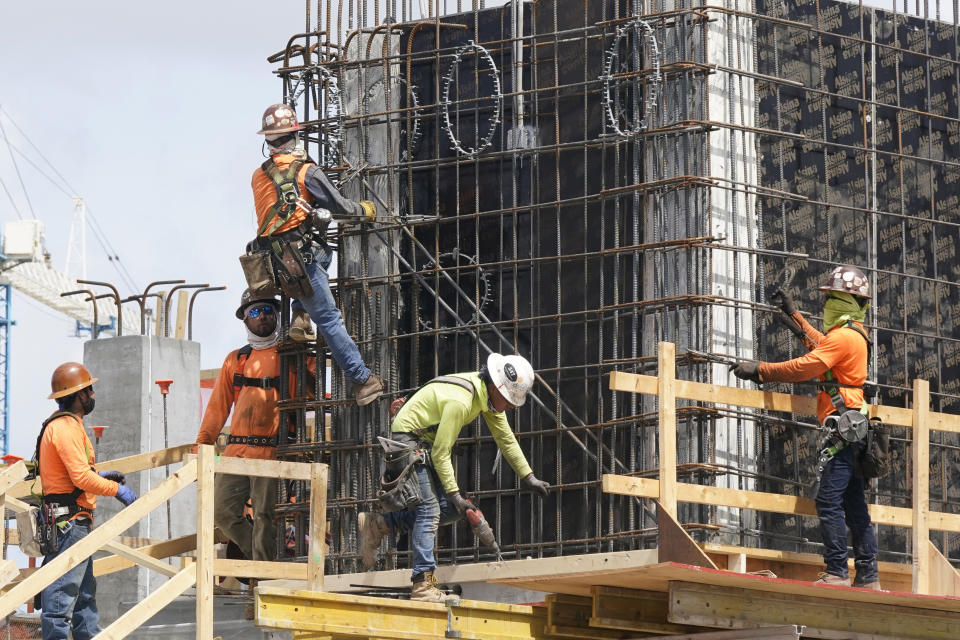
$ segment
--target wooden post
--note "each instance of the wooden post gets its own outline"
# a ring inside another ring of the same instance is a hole
[[[180,290],[178,293],[176,322],[174,336],[178,339],[184,339],[186,335],[187,323],[188,300],[189,294],[187,290]]]
[[[927,380],[915,379],[913,387],[912,426],[913,434],[912,458],[913,472],[913,491],[912,500],[913,514],[912,537],[913,569],[912,589],[914,593],[930,594],[930,571],[928,551],[929,533],[929,421],[930,405],[929,384]]]
[[[214,509],[214,474],[215,450],[212,445],[198,445],[197,496],[196,603],[196,640],[211,640],[213,636],[213,569],[215,560],[213,515]]]
[[[658,345],[658,393],[659,397],[658,410],[659,452],[659,500],[662,508],[674,518],[677,517],[676,437],[676,387],[675,344],[661,341]]]
[[[308,566],[309,590],[319,592],[323,591],[324,571],[325,558],[324,553],[324,545],[326,533],[326,510],[328,477],[329,469],[328,465],[314,462],[311,467],[310,502],[310,517],[309,530],[310,534]]]

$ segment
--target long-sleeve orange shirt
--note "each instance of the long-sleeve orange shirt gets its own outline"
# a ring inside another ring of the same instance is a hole
[[[235,398],[234,373],[240,373],[247,378],[274,378],[280,375],[280,361],[276,347],[260,350],[254,349],[245,360],[241,371],[238,364],[239,350],[233,351],[226,357],[215,384],[200,427],[196,442],[200,444],[213,444],[221,431],[233,407],[230,434],[236,436],[249,436],[272,437],[277,434],[279,425],[278,390],[274,388],[267,389],[253,386],[242,386]],[[228,444],[224,452],[225,456],[262,459],[274,459],[276,455],[275,447],[251,446],[244,444]],[[309,372],[316,374],[316,359],[309,358],[307,364]],[[295,382],[291,373],[291,385]]]
[[[252,185],[258,228],[262,227],[269,211],[277,201],[277,194],[275,185],[262,169],[258,166],[252,177]],[[296,228],[303,222],[309,213],[299,206],[289,217],[273,234],[281,234]],[[313,199],[305,184],[305,178],[307,171],[314,163],[304,162],[297,176],[297,182],[300,194],[308,203],[312,203]],[[291,154],[277,154],[272,157],[279,171],[284,172],[296,158]]]
[[[866,342],[861,334],[855,330],[841,325],[832,329],[824,335],[811,326],[798,312],[791,316],[807,334],[804,343],[813,350],[803,356],[779,363],[759,363],[758,372],[762,382],[800,382],[817,377],[825,381],[825,373],[832,369],[836,381],[845,386],[839,386],[839,392],[848,409],[860,409],[864,400],[862,386],[866,380],[868,351]],[[817,415],[820,422],[827,416],[836,411],[827,392],[820,390],[817,396]],[[856,323],[859,328],[863,329],[862,324]]]
[[[94,450],[84,429],[82,420],[78,417],[71,415],[56,418],[47,425],[39,446],[40,475],[44,495],[57,494],[71,494],[76,487],[84,491],[77,499],[77,505],[91,512],[96,508],[96,495],[116,496],[120,484],[104,478],[90,468],[95,464]]]

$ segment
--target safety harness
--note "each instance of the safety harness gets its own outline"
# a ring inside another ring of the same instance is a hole
[[[237,357],[237,368],[233,376],[234,398],[234,404],[243,386],[265,389],[275,389],[279,391],[281,376],[254,378],[243,376],[243,368],[253,349],[252,345],[248,344],[239,349]],[[279,441],[279,434],[272,436],[244,436],[228,435],[227,444],[242,444],[247,446],[276,447]]]
[[[471,382],[463,378],[457,376],[441,375],[430,380],[425,383],[413,394],[410,397],[414,396],[428,385],[433,384],[451,384],[467,390],[471,393],[471,399],[476,394],[476,390]],[[417,428],[409,432],[424,440],[426,435],[436,431],[439,425],[433,425],[424,429]],[[403,402],[397,408],[398,412]]]
[[[44,510],[58,522],[68,520],[81,511],[88,511],[88,509],[79,506],[76,501],[85,491],[75,486],[73,491],[69,493],[44,493],[42,497],[42,504],[50,506]],[[34,458],[35,477],[40,478],[40,445],[46,429],[49,424],[60,417],[70,417],[82,425],[81,420],[72,412],[60,410],[55,412],[43,422],[40,432],[37,438]],[[90,452],[88,447],[85,443],[85,452],[89,460]],[[91,465],[91,470],[96,471]]]
[[[817,470],[817,480],[821,477],[827,463],[849,444],[862,440],[866,435],[869,428],[868,405],[864,400],[859,409],[848,409],[839,391],[839,384],[831,369],[826,372],[825,379],[824,392],[828,394],[836,412],[827,416],[821,428],[827,432],[821,440]],[[857,332],[866,341],[868,353],[867,362],[869,363],[871,348],[870,341],[864,330],[849,320],[844,326]]]
[[[258,230],[258,235],[270,236],[283,225],[293,212],[297,209],[301,194],[298,182],[298,174],[304,164],[304,160],[294,160],[282,173],[271,156],[261,166],[262,170],[273,183],[276,190],[276,201],[270,209]]]

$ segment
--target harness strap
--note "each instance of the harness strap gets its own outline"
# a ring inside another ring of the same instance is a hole
[[[839,415],[848,410],[840,393],[836,378],[833,373],[832,368],[825,373],[826,383],[823,390],[829,395],[831,402]],[[845,327],[853,330],[860,334],[867,343],[868,354],[867,361],[869,366],[871,347],[870,341],[864,330],[855,324],[850,319],[845,323]],[[861,411],[866,416],[866,402],[861,405]],[[859,388],[863,388],[862,384]]]
[[[35,465],[35,477],[40,478],[40,445],[46,429],[49,424],[58,418],[68,416],[82,424],[80,418],[71,412],[63,410],[58,410],[44,421],[37,439],[34,457]],[[57,502],[71,506],[78,509],[76,502],[78,497],[83,494],[83,490],[75,486],[73,492],[66,494],[44,494],[42,499],[44,503],[53,502]],[[86,452],[89,460],[89,449]],[[91,470],[95,470],[92,466]]]
[[[280,383],[280,376],[270,377],[252,378],[244,376],[240,373],[235,373],[233,384],[235,388],[247,386],[265,389],[279,389]]]
[[[264,221],[258,229],[258,235],[270,236],[286,222],[287,218],[296,210],[298,201],[300,197],[300,191],[297,178],[304,161],[299,159],[292,162],[284,172],[280,171],[272,157],[262,163],[261,168],[274,185],[276,192],[276,200],[267,213]]]
[[[476,389],[471,382],[461,377],[449,375],[442,375],[434,378],[423,384],[411,397],[411,398],[428,385],[433,384],[452,384],[471,392],[471,401],[476,394]],[[424,429],[418,428],[410,431],[420,438],[424,438],[426,434],[433,432],[438,428],[437,424]]]

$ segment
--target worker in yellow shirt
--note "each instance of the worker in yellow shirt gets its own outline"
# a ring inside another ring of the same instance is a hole
[[[45,565],[90,534],[97,495],[114,496],[128,507],[137,497],[124,483],[124,475],[115,471],[94,471],[94,450],[83,426],[83,418],[94,410],[95,402],[93,384],[97,381],[82,364],[69,362],[59,366],[53,373],[49,398],[57,401],[59,408],[43,425],[38,437],[35,457],[43,489],[43,503],[57,523],[57,551],[44,556]],[[41,627],[43,640],[65,640],[72,634],[73,640],[89,640],[100,632],[98,612],[96,604],[96,581],[93,574],[93,558],[89,557],[52,583],[41,592]]]
[[[359,514],[360,550],[365,568],[372,568],[383,536],[390,531],[409,531],[413,556],[411,599],[442,603],[448,598],[436,587],[434,547],[438,525],[456,522],[469,509],[476,508],[459,491],[451,459],[451,450],[463,427],[482,415],[498,447],[525,487],[546,498],[549,484],[536,478],[519,445],[504,412],[522,405],[534,383],[534,371],[529,362],[521,356],[492,353],[479,371],[441,376],[424,385],[401,407],[392,423],[390,438],[399,443],[429,446],[431,464],[417,463],[416,470],[423,502],[415,507],[385,514],[368,512]]]

